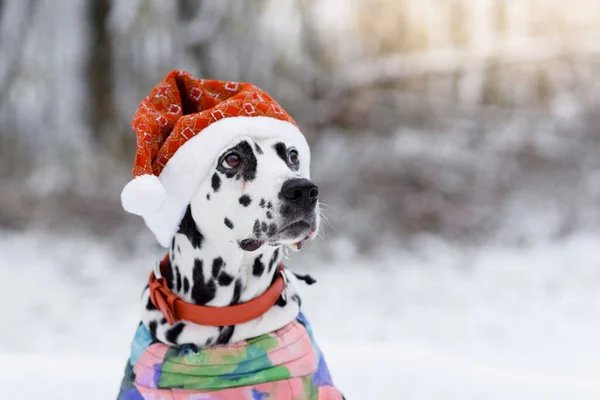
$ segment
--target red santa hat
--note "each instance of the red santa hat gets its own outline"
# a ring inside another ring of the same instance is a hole
[[[234,138],[241,136],[256,138],[279,138],[296,147],[303,160],[299,173],[309,179],[310,152],[306,140],[291,117],[268,94],[248,83],[195,79],[184,71],[171,71],[140,104],[133,118],[132,127],[137,137],[136,155],[133,171],[134,179],[127,183],[121,194],[122,205],[126,211],[143,217],[147,225],[153,232],[162,246],[167,247],[176,231],[188,205],[203,180],[215,166],[217,157]]]

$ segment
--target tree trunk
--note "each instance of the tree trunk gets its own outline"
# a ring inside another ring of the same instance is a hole
[[[110,33],[107,29],[107,23],[111,5],[111,0],[96,0],[89,2],[88,17],[89,23],[90,47],[86,71],[87,83],[89,90],[89,101],[88,116],[93,137],[97,144],[107,150],[118,151],[119,133],[116,129],[116,112],[113,94],[114,80],[112,68],[113,64],[113,53]]]

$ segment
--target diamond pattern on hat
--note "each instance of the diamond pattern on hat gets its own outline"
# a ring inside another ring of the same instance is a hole
[[[153,89],[150,95],[143,100],[133,118],[132,127],[138,137],[138,144],[135,164],[133,170],[133,176],[148,174],[159,175],[167,161],[183,144],[212,123],[224,118],[240,116],[266,116],[289,122],[295,125],[293,119],[268,95],[253,85],[246,83],[195,79],[183,71],[173,71]],[[148,132],[158,140],[148,140]],[[181,122],[186,119],[185,128]]]

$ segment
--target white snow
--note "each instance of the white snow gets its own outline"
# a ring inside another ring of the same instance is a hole
[[[312,322],[336,382],[350,399],[600,399],[600,237],[582,233],[557,242],[542,243],[526,248],[461,248],[429,238],[409,252],[394,249],[374,260],[352,258],[333,263],[311,259],[309,246],[292,263],[299,272],[310,272],[319,282],[304,290],[304,311]],[[38,233],[23,234],[0,231],[0,268],[3,278],[0,336],[0,397],[14,399],[44,398],[49,399],[106,399],[115,397],[133,332],[137,322],[138,298],[153,260],[160,256],[159,249],[138,247],[127,254],[91,237]]]

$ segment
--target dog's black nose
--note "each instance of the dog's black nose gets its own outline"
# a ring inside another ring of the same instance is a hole
[[[303,208],[307,209],[313,206],[318,199],[319,190],[317,186],[308,179],[290,179],[282,185],[281,193],[285,199]]]

